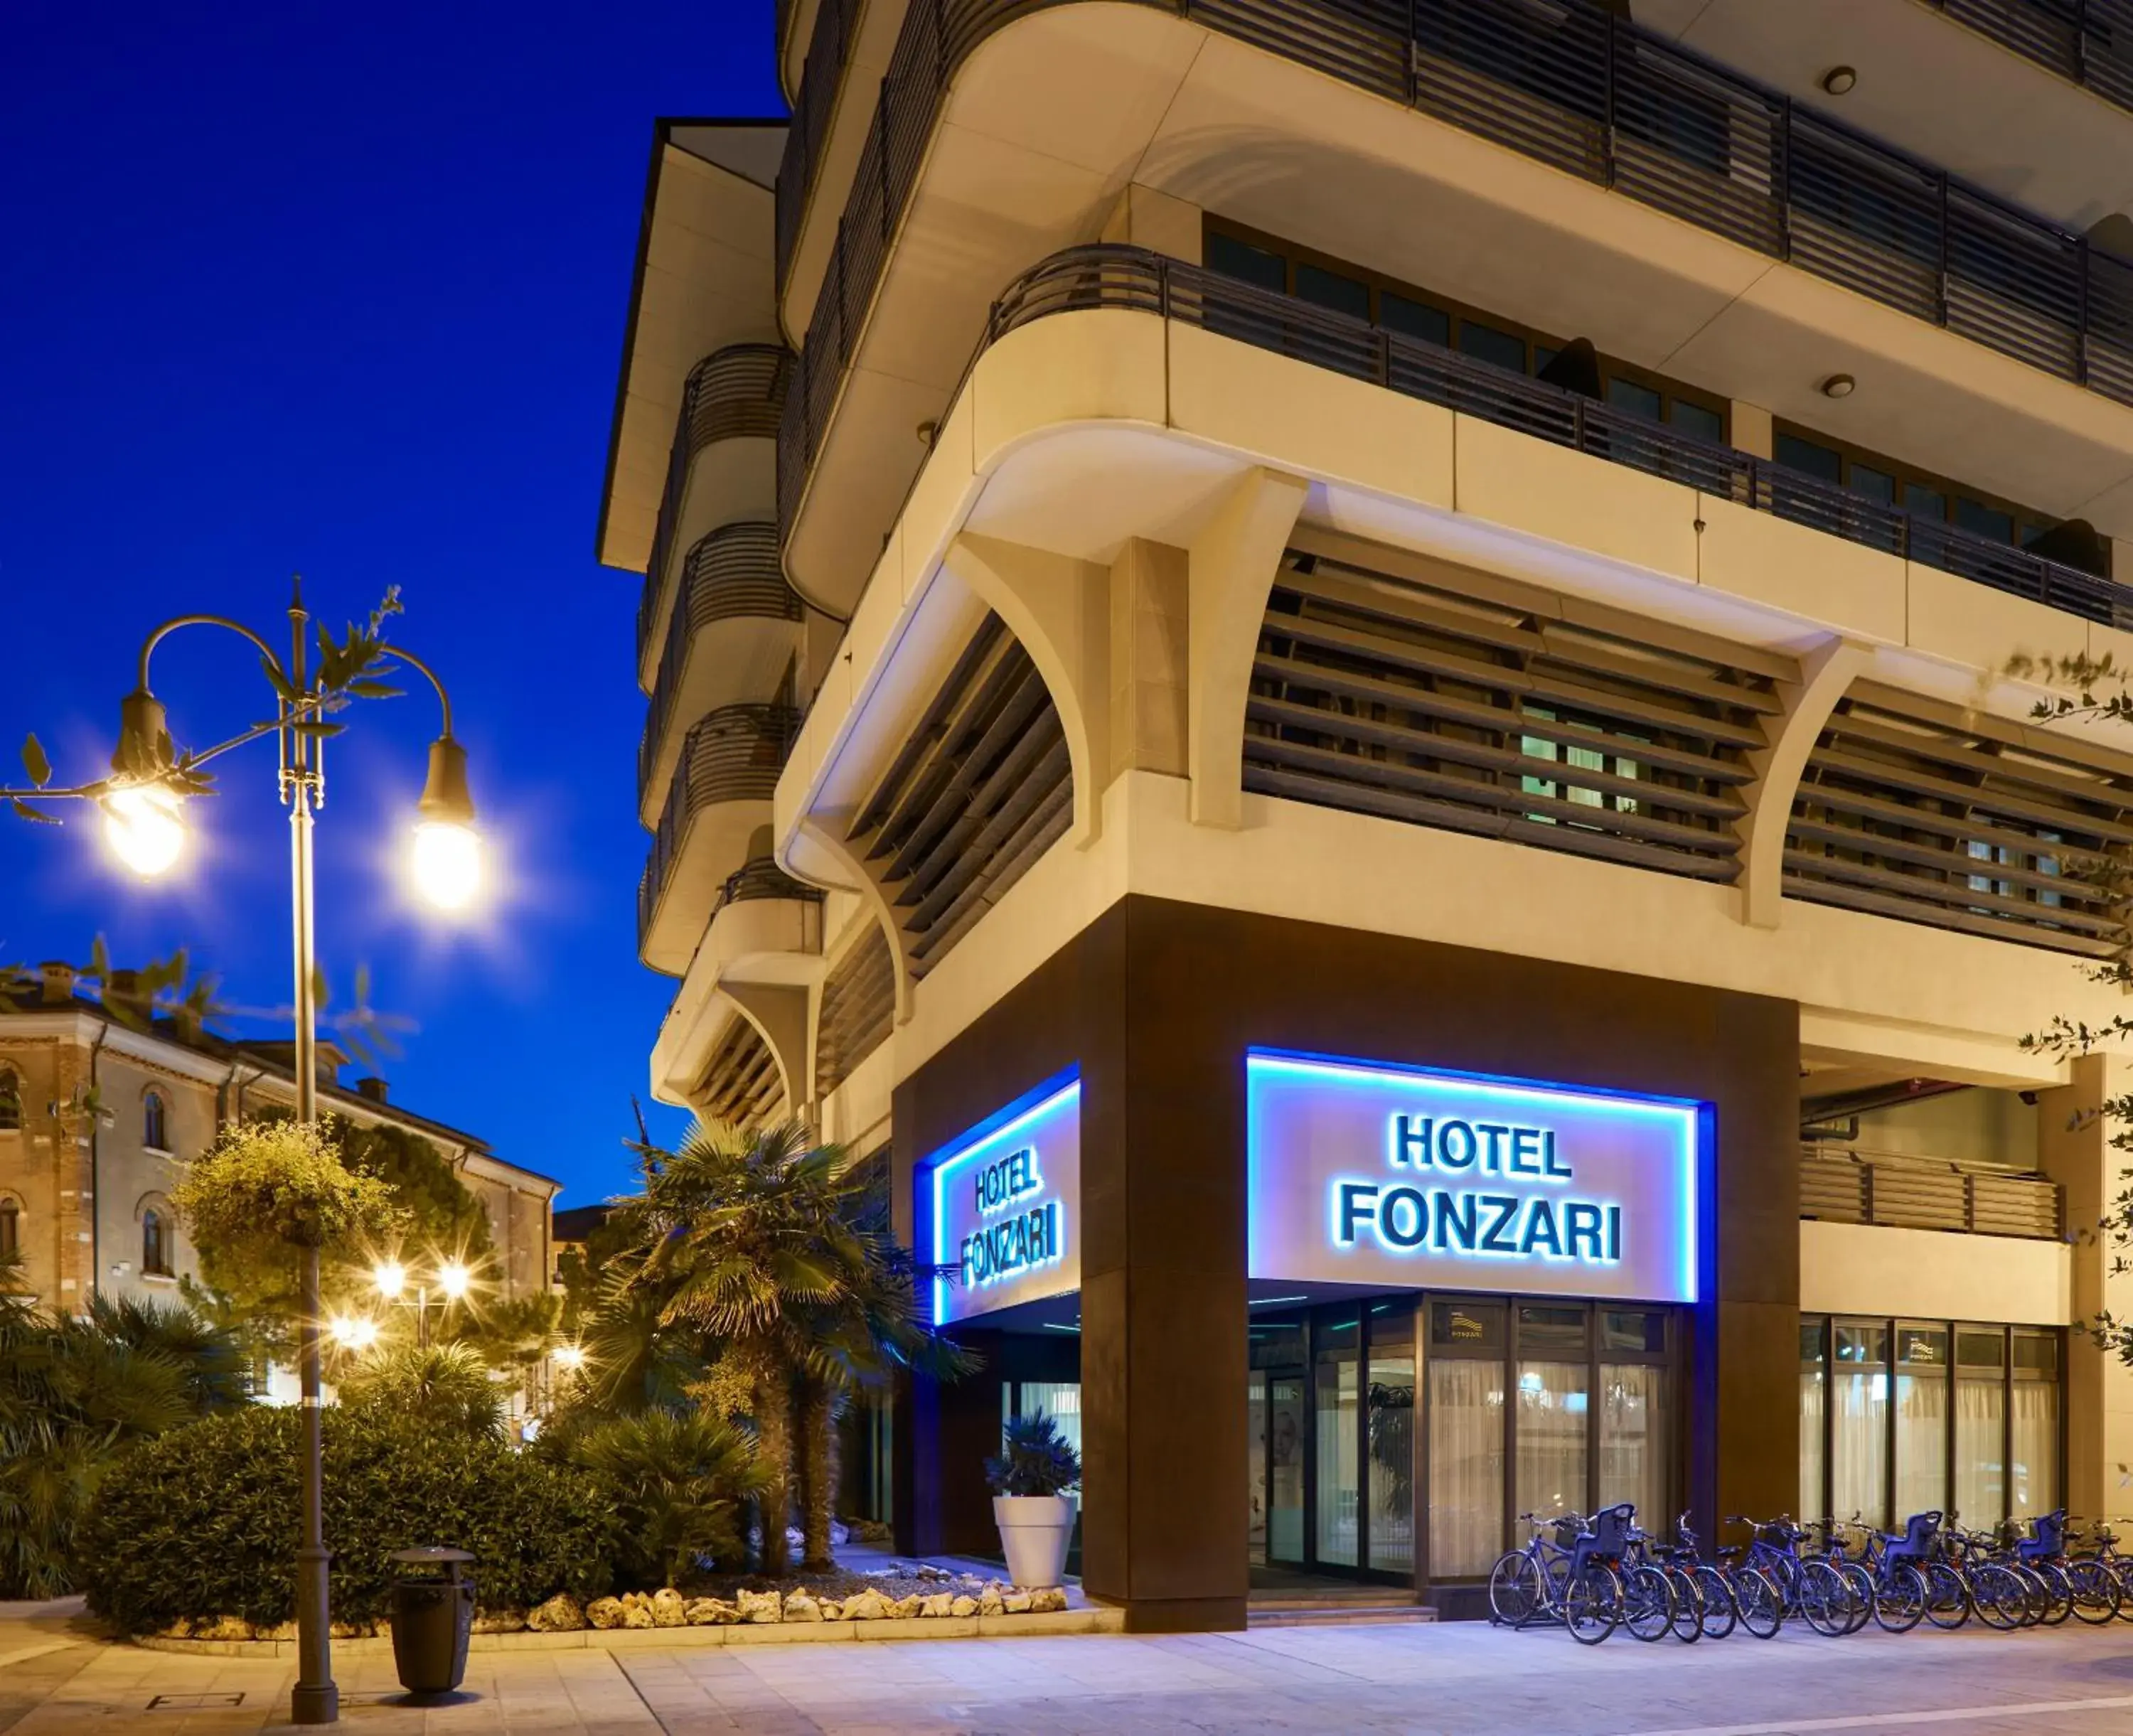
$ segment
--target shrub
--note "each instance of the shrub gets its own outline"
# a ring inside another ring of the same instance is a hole
[[[632,1585],[655,1586],[680,1583],[707,1557],[726,1567],[738,1567],[744,1548],[739,1522],[740,1502],[761,1492],[768,1479],[745,1435],[730,1425],[698,1410],[681,1416],[655,1409],[627,1417],[568,1422],[546,1449],[562,1461],[597,1478],[614,1491],[619,1535],[618,1572]]]
[[[1081,1465],[1074,1448],[1059,1435],[1055,1419],[1040,1409],[1033,1415],[1012,1418],[1005,1426],[1004,1452],[985,1459],[985,1474],[994,1494],[1010,1496],[1053,1496],[1074,1488],[1081,1482]]]
[[[402,1345],[376,1352],[357,1361],[339,1378],[338,1390],[343,1405],[349,1410],[375,1410],[416,1418],[458,1434],[503,1439],[505,1403],[484,1362],[470,1349],[455,1344],[431,1346]]]
[[[585,1598],[608,1589],[614,1547],[613,1492],[599,1480],[520,1454],[502,1443],[367,1407],[325,1413],[325,1539],[334,1553],[332,1595],[336,1620],[380,1621],[388,1614],[392,1551],[432,1543],[470,1550],[480,1602],[485,1609],[527,1608],[563,1589]],[[231,1615],[268,1626],[293,1618],[292,1567],[298,1541],[300,1416],[295,1409],[253,1407],[180,1428],[128,1455],[104,1479],[83,1525],[76,1560],[90,1609],[128,1633],[153,1632],[180,1619]]]

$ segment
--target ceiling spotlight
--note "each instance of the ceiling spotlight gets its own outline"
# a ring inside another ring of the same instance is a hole
[[[1859,81],[1856,70],[1848,65],[1838,65],[1827,71],[1819,81],[1821,88],[1827,94],[1833,96],[1842,96],[1850,93]]]
[[[1849,397],[1856,389],[1856,381],[1851,374],[1841,373],[1831,375],[1820,382],[1818,388],[1822,394],[1832,399],[1841,399]]]

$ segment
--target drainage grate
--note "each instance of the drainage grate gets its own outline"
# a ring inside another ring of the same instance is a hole
[[[190,1711],[239,1707],[245,1695],[239,1691],[223,1693],[158,1694],[148,1702],[146,1710],[152,1711]]]

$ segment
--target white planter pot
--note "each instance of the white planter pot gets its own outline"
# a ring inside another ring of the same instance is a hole
[[[1010,1582],[1018,1589],[1048,1589],[1063,1585],[1065,1565],[1076,1517],[1076,1501],[1071,1495],[1027,1497],[994,1496],[994,1507]]]

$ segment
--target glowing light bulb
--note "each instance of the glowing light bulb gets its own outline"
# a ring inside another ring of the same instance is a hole
[[[105,838],[116,857],[128,870],[147,879],[158,877],[171,868],[181,853],[185,837],[179,796],[159,785],[138,785],[116,790],[103,799]]]
[[[376,1342],[378,1334],[378,1324],[367,1318],[336,1315],[329,1323],[328,1332],[336,1343],[347,1349],[359,1350],[368,1348]]]
[[[374,1285],[381,1296],[388,1300],[397,1298],[405,1287],[406,1274],[403,1267],[396,1261],[386,1261],[374,1266],[373,1275]]]
[[[575,1344],[566,1344],[558,1347],[554,1353],[554,1359],[558,1365],[565,1369],[575,1370],[580,1368],[585,1361],[585,1354],[581,1347]]]
[[[473,1276],[464,1264],[455,1261],[448,1262],[441,1267],[438,1274],[438,1286],[447,1298],[455,1300],[464,1297],[470,1286]]]
[[[437,909],[453,912],[467,908],[479,892],[483,878],[479,835],[469,826],[446,821],[423,820],[415,827],[412,862],[415,886],[426,902]]]

